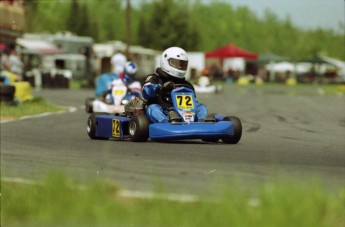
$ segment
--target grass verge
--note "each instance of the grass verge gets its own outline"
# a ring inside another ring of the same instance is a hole
[[[332,194],[325,191],[318,183],[302,184],[284,181],[268,183],[255,189],[245,190],[235,183],[225,189],[220,190],[217,196],[208,197],[204,196],[194,202],[183,202],[166,200],[161,198],[153,199],[139,199],[127,198],[119,196],[120,189],[114,184],[106,181],[90,183],[81,188],[77,183],[61,174],[54,173],[49,175],[39,184],[24,184],[1,181],[1,200],[2,226],[189,226],[205,227],[214,226],[324,226],[345,226],[345,190]]]
[[[40,113],[49,112],[54,112],[59,111],[65,109],[62,107],[58,106],[47,103],[43,98],[39,97],[35,97],[33,100],[24,102],[14,106],[3,103],[0,104],[1,111],[0,112],[0,121],[8,119],[13,120],[14,120],[24,116],[40,114]]]

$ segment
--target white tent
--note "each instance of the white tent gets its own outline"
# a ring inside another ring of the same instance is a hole
[[[299,73],[304,73],[309,71],[312,65],[313,64],[307,63],[295,63],[285,62],[282,62],[278,63],[270,64],[266,65],[266,69],[273,72],[287,72],[287,71]]]
[[[341,81],[345,81],[345,62],[340,60],[328,57],[323,57],[324,59],[333,64],[338,68],[337,72],[338,76],[343,80]]]
[[[295,65],[293,63],[287,62],[282,62],[278,63],[270,64],[266,65],[266,69],[270,71],[276,72],[280,72],[293,71],[295,70]]]
[[[296,77],[296,74],[305,73],[311,70],[312,64],[310,63],[293,63],[285,61],[283,62],[267,64],[266,67],[266,68],[269,72],[269,77],[272,82],[275,78],[276,73],[285,73],[290,72],[292,76]]]
[[[244,72],[245,70],[246,62],[245,58],[238,57],[235,57],[231,58],[225,58],[223,62],[223,70],[225,71],[230,68],[234,70],[239,70],[237,71]]]

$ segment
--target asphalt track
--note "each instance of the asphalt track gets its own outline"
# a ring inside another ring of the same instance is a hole
[[[276,178],[297,180],[301,182],[308,182],[312,179],[317,179],[326,187],[330,189],[345,187],[345,95],[324,95],[324,91],[314,87],[254,86],[227,86],[222,95],[210,94],[198,94],[198,99],[209,107],[210,111],[239,117],[243,125],[243,134],[239,144],[233,145],[206,143],[196,140],[164,143],[151,141],[144,143],[135,143],[128,141],[117,141],[91,140],[86,133],[86,122],[88,115],[83,108],[84,98],[93,96],[93,90],[44,90],[35,94],[55,104],[76,107],[75,111],[3,123],[1,125],[1,177],[8,179],[18,178],[32,180],[40,179],[52,171],[60,171],[82,182],[93,181],[97,179],[109,179],[127,190],[150,191],[160,188],[168,192],[179,193],[204,193],[230,185],[236,181],[247,187],[253,187]]]

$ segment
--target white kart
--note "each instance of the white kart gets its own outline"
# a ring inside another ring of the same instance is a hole
[[[116,113],[120,113],[124,112],[124,106],[132,99],[141,95],[141,86],[140,82],[136,81],[132,83],[127,87],[122,81],[121,79],[115,79],[111,84],[111,92],[103,99],[94,98],[90,98],[86,99],[85,104],[85,109],[87,113],[97,113],[97,112],[113,114]]]
[[[207,76],[201,76],[198,81],[198,84],[194,85],[195,92],[198,93],[215,93],[217,94],[222,92],[223,88],[221,85],[218,85],[212,84]]]

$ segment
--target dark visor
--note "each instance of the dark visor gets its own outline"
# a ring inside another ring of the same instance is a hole
[[[171,66],[178,69],[182,70],[186,70],[188,65],[188,61],[185,61],[171,58],[168,61],[170,66]]]

